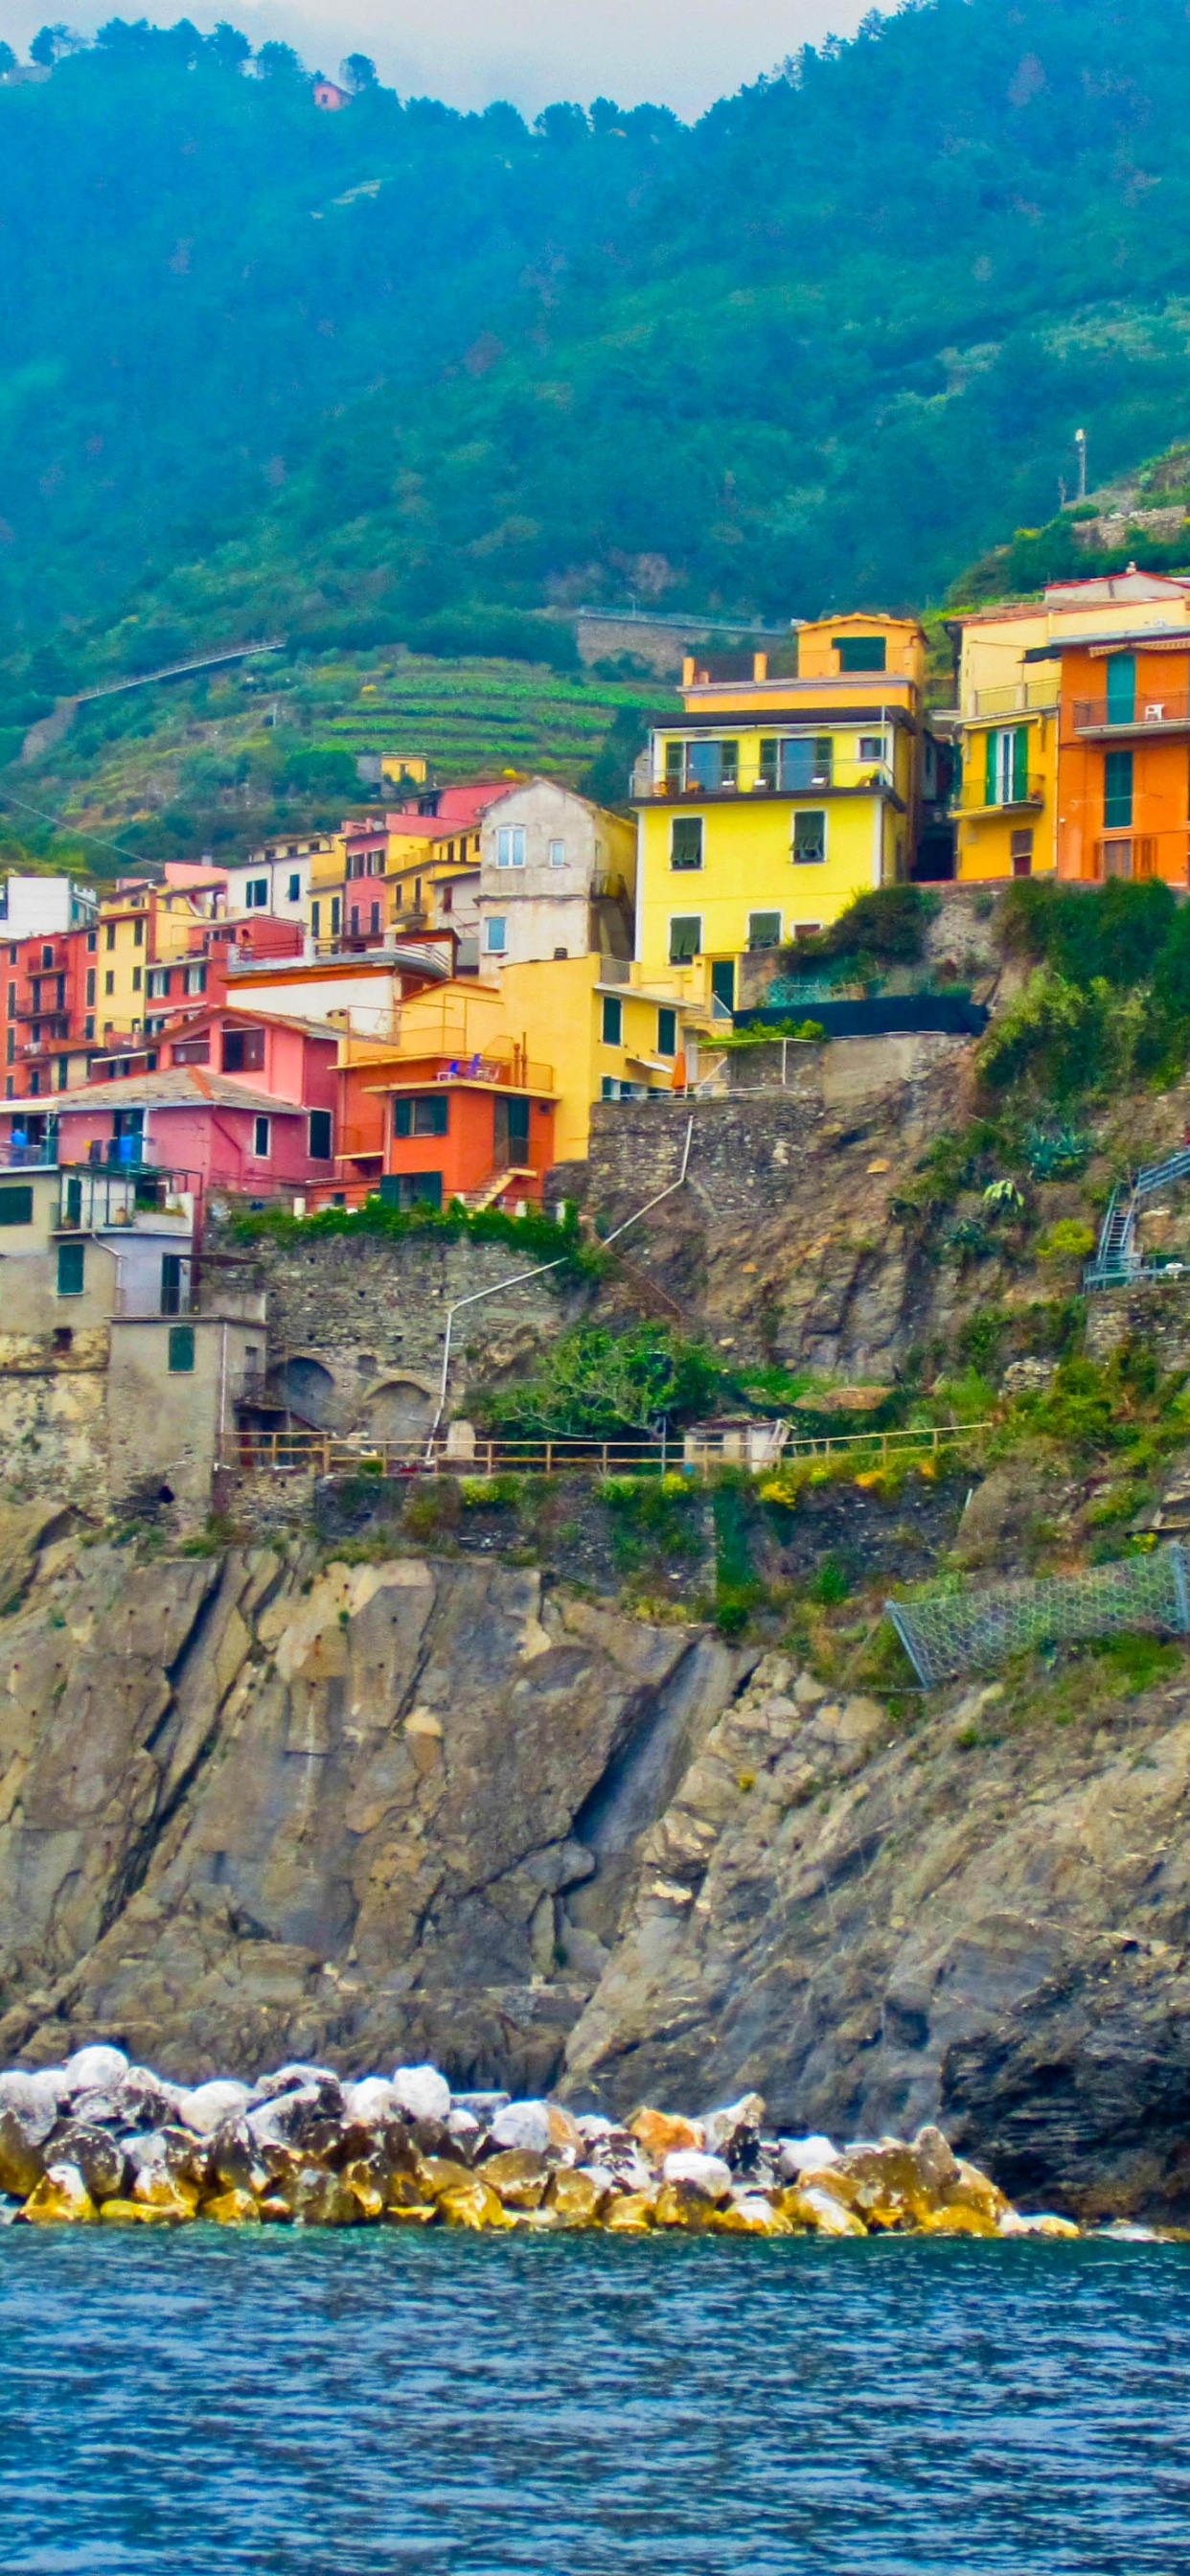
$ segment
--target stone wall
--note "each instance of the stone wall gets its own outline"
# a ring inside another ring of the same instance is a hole
[[[1166,1283],[1139,1281],[1130,1286],[1091,1294],[1087,1302],[1086,1349],[1089,1356],[1104,1363],[1127,1341],[1141,1338],[1154,1353],[1164,1371],[1183,1372],[1190,1368],[1190,1277]]]
[[[437,1237],[339,1236],[264,1238],[246,1248],[214,1235],[203,1264],[209,1292],[218,1296],[235,1277],[267,1291],[270,1394],[318,1426],[335,1432],[358,1428],[377,1438],[415,1437],[426,1427],[437,1403],[448,1309],[533,1264],[509,1245]],[[451,1402],[460,1402],[470,1381],[510,1368],[580,1311],[586,1292],[556,1287],[548,1276],[478,1300],[458,1314],[452,1333]]]
[[[108,1495],[107,1407],[107,1335],[90,1336],[102,1342],[102,1351],[54,1355],[50,1350],[13,1352],[14,1335],[3,1335],[0,1350],[0,1452],[4,1460],[4,1492],[12,1502],[50,1495],[92,1512],[105,1509]]]

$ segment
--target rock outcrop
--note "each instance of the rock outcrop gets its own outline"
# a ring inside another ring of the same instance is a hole
[[[682,2106],[666,2149],[721,2152],[719,2133],[685,2134],[709,2105],[761,2093],[780,2133],[877,2138],[935,2121],[1012,2196],[1086,2216],[1190,2217],[1190,1689],[1164,1686],[1119,1703],[1109,1724],[994,1728],[995,1693],[954,1694],[912,1723],[694,1628],[637,1623],[546,1583],[535,1570],[467,1559],[322,1565],[312,1541],[282,1549],[146,1558],[13,1515],[0,1533],[10,1606],[0,1622],[0,2063],[44,2069],[99,2041],[203,2094],[218,2126],[267,2066],[311,2060],[353,2078],[378,2065],[434,2063],[456,2087],[500,2087],[624,2121],[646,2100]],[[100,2190],[107,2172],[83,2107],[69,2162]],[[498,2139],[501,2152],[541,2151],[529,2130]],[[400,2117],[434,2116],[429,2096],[393,2105]]]

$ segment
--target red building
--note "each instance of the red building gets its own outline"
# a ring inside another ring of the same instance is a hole
[[[533,1063],[515,1044],[455,1058],[440,1051],[418,1055],[394,1048],[357,1057],[339,1068],[339,1153],[334,1193],[319,1191],[355,1202],[377,1190],[390,1203],[406,1209],[418,1204],[440,1207],[457,1198],[473,1207],[541,1201],[544,1175],[554,1161],[555,1109],[552,1068]]]

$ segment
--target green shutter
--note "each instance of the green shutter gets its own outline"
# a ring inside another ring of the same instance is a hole
[[[1026,801],[1028,793],[1028,727],[1019,727],[1014,730],[1012,742],[1012,797],[1014,804]]]
[[[985,805],[992,806],[998,802],[997,789],[997,747],[999,737],[993,729],[985,735]]]
[[[85,1246],[80,1243],[60,1243],[58,1248],[57,1267],[57,1292],[59,1296],[81,1295],[84,1291],[85,1281]]]
[[[195,1331],[192,1325],[179,1324],[171,1326],[168,1335],[168,1354],[167,1365],[169,1373],[193,1373],[195,1362]]]
[[[33,1220],[33,1185],[18,1185],[0,1189],[0,1226],[30,1224]]]

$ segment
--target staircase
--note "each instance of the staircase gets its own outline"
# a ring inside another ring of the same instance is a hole
[[[1136,1224],[1142,1201],[1159,1190],[1190,1177],[1190,1149],[1184,1149],[1157,1164],[1142,1168],[1130,1186],[1114,1188],[1105,1214],[1095,1258],[1084,1274],[1084,1287],[1091,1289],[1121,1285],[1143,1273],[1145,1266],[1135,1247]]]
[[[516,1181],[532,1180],[536,1174],[528,1167],[510,1167],[492,1176],[480,1189],[459,1194],[463,1203],[470,1212],[477,1213],[489,1209],[497,1203]]]
[[[617,1248],[613,1255],[617,1274],[642,1312],[651,1314],[659,1320],[675,1322],[692,1329],[692,1321],[686,1309],[650,1274],[642,1270]]]

